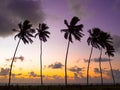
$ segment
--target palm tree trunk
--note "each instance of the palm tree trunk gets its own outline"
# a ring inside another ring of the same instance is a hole
[[[68,39],[67,51],[66,51],[65,64],[65,85],[67,85],[67,60],[69,48],[70,42]]]
[[[10,67],[9,77],[8,88],[10,88],[11,80],[11,76],[13,63],[15,58],[16,53],[21,40],[20,38],[19,40],[15,50],[12,60]]]
[[[89,83],[89,70],[90,62],[93,50],[93,46],[92,45],[91,50],[88,62],[87,71],[87,86]]]
[[[101,85],[103,85],[103,79],[102,72],[101,61],[102,51],[102,47],[100,51],[100,52],[99,65],[100,71],[101,81]]]
[[[41,85],[43,85],[43,81],[42,74],[42,40],[40,40],[40,47],[41,51],[40,56],[40,73],[41,81]]]
[[[109,63],[112,76],[114,87],[115,85],[115,81],[113,71],[111,62],[110,57],[109,55]]]

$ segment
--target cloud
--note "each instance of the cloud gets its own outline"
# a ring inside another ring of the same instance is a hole
[[[72,67],[68,69],[69,71],[78,73],[82,71],[84,69],[76,66],[75,66],[73,67]]]
[[[108,81],[105,82],[111,83],[112,78],[111,71],[112,70],[102,69],[102,74],[107,75],[109,78],[110,76],[109,80],[108,79],[104,78],[104,79],[108,80]],[[116,83],[119,83],[120,81],[120,70],[118,69],[113,69],[113,73],[115,78]],[[97,74],[100,74],[100,70],[98,68],[94,68],[94,72]],[[94,76],[93,78],[95,78]],[[97,78],[99,78],[98,76]]]
[[[101,62],[108,62],[109,60],[109,58],[101,58]],[[99,62],[99,58],[95,58],[91,59],[91,61],[95,62]],[[88,63],[88,59],[84,59],[84,62],[87,63]],[[111,58],[110,60],[112,60]]]
[[[109,58],[101,58],[101,62],[108,62],[109,60]],[[94,58],[93,61],[95,62],[99,62],[99,58]]]
[[[83,7],[80,2],[80,0],[67,0],[68,4],[69,7],[72,12],[78,16],[81,17],[85,15],[85,11]],[[85,1],[84,0],[84,2],[85,2]],[[82,1],[82,3],[83,3],[83,2]]]
[[[9,68],[1,68],[0,75],[1,76],[7,76],[9,73]]]
[[[113,38],[113,44],[116,52],[120,53],[120,36],[116,35],[114,35]]]
[[[120,15],[119,8],[120,4],[120,0],[114,0],[113,7],[113,11],[116,13]]]
[[[77,66],[75,66],[68,69],[68,70],[74,73],[74,79],[83,78],[84,77],[83,74],[84,68],[85,67],[81,68]]]
[[[17,60],[24,61],[24,57],[22,56],[18,56],[20,57],[15,57],[14,60],[15,63]],[[8,60],[8,62],[12,60],[12,58],[10,59],[6,59],[7,62]]]
[[[117,81],[118,78],[120,81],[120,70],[118,69],[113,69],[113,72]]]
[[[94,68],[94,72],[96,73],[100,73],[100,70],[98,68]]]
[[[43,11],[42,10],[41,4],[41,0],[0,0],[0,12],[1,10],[0,17],[0,37],[6,37],[13,34],[14,32],[11,30],[17,26],[17,24],[26,19],[30,20],[33,24],[40,22],[43,22],[44,18],[44,16],[45,16]]]
[[[58,62],[55,63],[50,65],[47,67],[54,69],[61,69],[64,65],[62,63]]]
[[[40,75],[34,74],[36,73],[32,71],[30,72],[29,73],[30,78],[31,76],[34,77],[38,77]]]

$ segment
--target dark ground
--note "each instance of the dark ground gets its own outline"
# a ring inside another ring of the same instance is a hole
[[[104,86],[98,85],[88,85],[90,86],[82,85],[70,85],[66,86],[62,85],[51,85],[37,86],[38,85],[34,86],[30,85],[31,86],[27,85],[29,86],[22,86],[14,85],[16,86],[11,86],[11,89],[9,90],[120,90],[120,85],[112,86],[114,85],[102,85]],[[0,86],[0,90],[8,90],[8,87],[6,86]]]

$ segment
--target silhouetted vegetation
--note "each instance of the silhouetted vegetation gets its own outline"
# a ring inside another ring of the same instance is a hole
[[[31,23],[30,25],[30,21],[26,20],[22,23],[24,24],[20,23],[18,24],[19,28],[19,30],[14,29],[12,30],[18,32],[18,34],[17,35],[16,34],[14,38],[16,39],[17,36],[19,38],[19,40],[14,53],[10,67],[9,78],[8,87],[10,88],[11,81],[11,77],[12,69],[13,64],[17,50],[21,40],[25,43],[23,44],[28,44],[33,42],[33,39],[32,41],[31,37],[35,37],[31,34],[34,33],[34,29],[31,29],[32,25]]]
[[[63,29],[60,31],[66,33],[64,34],[64,38],[68,40],[67,51],[66,50],[65,64],[65,85],[67,85],[67,60],[69,48],[70,42],[73,43],[73,41],[72,37],[76,38],[74,39],[80,41],[84,34],[82,33],[83,29],[82,31],[83,25],[82,24],[76,25],[78,22],[79,21],[81,20],[77,17],[73,17],[69,25],[67,21],[68,20],[64,20],[64,24],[66,25],[68,29]]]
[[[86,90],[90,89],[103,90],[110,89],[108,90],[113,90],[113,87],[112,85],[104,85],[102,88],[100,85],[92,86],[93,85],[89,85],[89,70],[93,49],[95,48],[100,50],[99,64],[101,79],[101,83],[103,86],[102,68],[101,66],[102,52],[104,48],[106,50],[105,54],[108,55],[109,59],[109,63],[112,77],[113,81],[114,86],[115,85],[115,81],[110,57],[113,57],[114,55],[115,49],[114,51],[113,43],[111,35],[106,32],[103,31],[99,28],[93,28],[89,30],[88,29],[89,36],[87,40],[88,45],[92,45],[90,55],[88,60],[87,73],[87,85],[89,86],[83,85],[84,86],[78,85],[67,85],[67,61],[69,49],[70,43],[73,43],[73,36],[76,41],[81,41],[81,38],[84,36],[83,31],[83,24],[77,24],[80,20],[78,17],[74,16],[71,20],[69,25],[67,20],[64,20],[64,23],[67,27],[67,29],[62,29],[61,32],[64,32],[64,38],[68,41],[66,53],[65,60],[65,86],[63,85],[55,85],[51,86],[47,85],[43,85],[42,65],[42,42],[46,42],[49,37],[50,33],[50,32],[46,30],[50,28],[44,23],[40,24],[39,25],[37,29],[36,27],[37,32],[34,37],[33,33],[35,33],[35,29],[32,29],[32,24],[30,24],[30,21],[26,20],[22,23],[20,23],[18,24],[19,30],[14,29],[12,30],[18,32],[18,33],[14,38],[18,37],[19,39],[14,53],[10,67],[9,78],[8,87],[2,86],[0,86],[0,89],[4,88],[4,90],[6,89],[19,90],[40,90],[57,90],[55,89],[64,90],[76,90],[81,89]],[[24,45],[25,44],[33,43],[32,37],[33,38],[38,36],[39,37],[40,43],[40,69],[41,85],[43,86],[15,86],[9,87],[11,86],[11,82],[12,68],[15,57],[18,47],[20,43],[20,41],[23,41]],[[120,87],[118,86],[114,88],[114,90],[120,89]],[[110,87],[108,88],[107,86],[108,86]]]
[[[37,28],[37,32],[35,36],[35,37],[38,36],[40,40],[40,51],[41,49],[40,58],[40,73],[41,81],[41,85],[43,85],[42,72],[42,42],[46,42],[48,40],[46,39],[50,37],[49,36],[50,32],[46,30],[49,28],[44,22],[43,24],[39,24],[39,27]]]

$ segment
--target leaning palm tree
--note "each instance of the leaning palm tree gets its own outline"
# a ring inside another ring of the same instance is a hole
[[[39,27],[37,29],[38,32],[37,33],[35,36],[35,37],[38,36],[40,40],[40,51],[41,49],[40,58],[40,71],[41,81],[41,85],[43,85],[42,72],[42,42],[46,42],[48,40],[46,39],[50,37],[49,36],[50,32],[46,30],[49,28],[44,22],[43,24],[39,24]]]
[[[99,65],[100,69],[101,77],[101,83],[103,86],[103,81],[102,72],[101,61],[102,51],[102,47],[104,49],[108,49],[108,46],[109,48],[112,44],[112,36],[111,38],[110,34],[107,33],[102,31],[100,35],[100,39],[99,37],[100,41],[99,42],[101,46],[100,51]]]
[[[66,50],[65,64],[65,85],[67,85],[67,60],[69,48],[70,42],[73,43],[72,37],[73,37],[77,40],[80,41],[81,39],[84,35],[82,32],[83,30],[82,31],[83,25],[84,24],[75,25],[79,22],[77,21],[81,21],[80,20],[78,17],[74,16],[71,21],[69,25],[67,21],[68,20],[64,20],[64,23],[67,27],[67,29],[63,29],[60,31],[66,33],[64,34],[64,38],[68,40],[67,51]]]
[[[93,48],[95,48],[100,49],[101,47],[100,42],[99,38],[100,40],[100,35],[102,31],[98,28],[94,28],[91,30],[92,29],[88,30],[89,36],[87,40],[88,45],[91,45],[92,46],[91,49],[90,55],[88,60],[87,73],[87,86],[89,83],[89,68],[92,54],[93,50]]]
[[[10,89],[11,80],[12,68],[15,57],[17,50],[21,40],[25,43],[24,44],[32,43],[34,41],[30,38],[33,37],[32,33],[34,33],[34,29],[31,29],[32,25],[31,23],[30,25],[30,21],[26,20],[22,23],[19,23],[18,26],[19,26],[19,30],[14,29],[12,30],[18,32],[18,34],[17,35],[16,34],[14,38],[16,39],[17,36],[19,38],[19,40],[16,47],[12,60],[10,67],[9,78],[8,86]]]
[[[113,81],[114,86],[115,85],[115,81],[113,71],[111,61],[110,57],[114,57],[114,54],[115,50],[112,44],[111,45],[109,44],[107,45],[106,46],[106,50],[105,54],[107,54],[109,58],[109,62],[111,73]],[[111,39],[112,41],[112,38]]]

